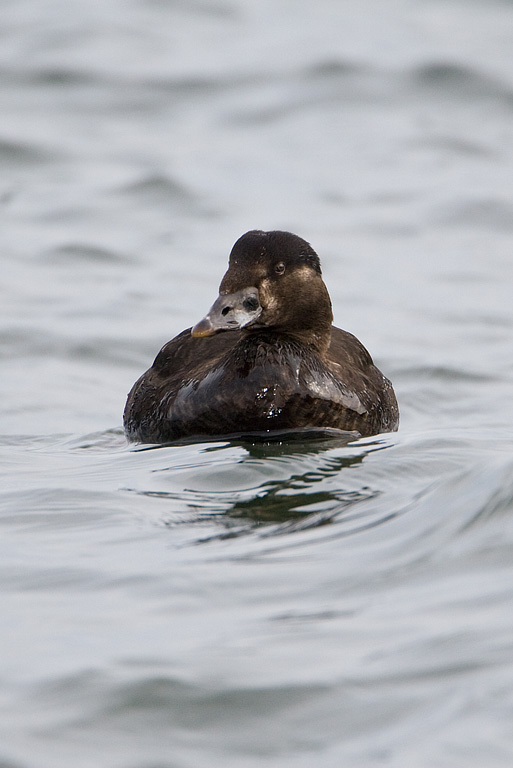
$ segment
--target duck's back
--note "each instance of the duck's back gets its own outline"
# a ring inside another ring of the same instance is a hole
[[[333,326],[330,345],[327,355],[327,364],[336,378],[344,382],[346,386],[356,392],[365,410],[358,420],[358,425],[353,428],[358,430],[362,436],[397,430],[399,423],[399,409],[395,393],[392,384],[374,364],[371,356],[364,346],[354,335]]]
[[[129,395],[124,415],[125,427],[130,438],[148,442],[165,442],[188,436],[232,434],[246,432],[309,427],[328,427],[357,431],[364,436],[397,429],[398,413],[396,400],[390,383],[373,364],[370,356],[361,343],[351,334],[333,327],[328,352],[323,358],[293,338],[268,331],[249,333],[232,331],[207,338],[193,338],[188,329],[164,346],[150,369],[137,381]]]
[[[125,430],[129,439],[152,443],[166,442],[195,433],[188,431],[180,434],[169,411],[170,406],[179,393],[184,391],[189,383],[204,380],[208,373],[233,346],[232,334],[220,334],[209,339],[192,338],[190,327],[170,341],[161,349],[150,368],[136,381],[128,395],[123,417]]]

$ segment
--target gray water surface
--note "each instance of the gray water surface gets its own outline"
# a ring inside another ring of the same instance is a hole
[[[513,761],[513,5],[505,0],[367,0],[271,0],[50,2],[0,2],[0,356],[0,767],[5,768],[404,768],[509,768]],[[402,414],[399,433],[350,442],[319,437],[266,444],[225,440],[160,447],[127,445],[120,424],[126,393],[166,341],[201,318],[212,304],[234,240],[249,228],[289,229],[310,241],[320,255],[338,326],[357,334],[395,385]]]

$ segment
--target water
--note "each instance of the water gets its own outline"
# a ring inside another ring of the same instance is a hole
[[[226,0],[212,1],[0,2],[0,127],[1,275],[0,568],[1,572],[0,761],[2,768],[222,768],[357,767],[463,768],[513,765],[513,346],[512,341],[513,5],[505,0],[442,1]],[[400,432],[350,443],[322,438],[267,444],[219,441],[154,448],[126,445],[120,425],[126,393],[165,341],[202,317],[215,298],[231,245],[247,228],[290,229],[310,241],[319,253],[338,325],[358,335],[394,384],[402,411]]]

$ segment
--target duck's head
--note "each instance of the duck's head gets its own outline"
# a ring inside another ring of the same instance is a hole
[[[256,330],[269,329],[297,337],[303,342],[322,350],[327,348],[333,318],[330,297],[322,279],[319,258],[308,242],[291,233],[280,231],[267,232],[254,230],[243,235],[234,245],[230,255],[229,266],[220,286],[219,296],[205,317],[193,327],[191,332],[194,337],[207,337],[221,331],[244,329],[249,333]]]

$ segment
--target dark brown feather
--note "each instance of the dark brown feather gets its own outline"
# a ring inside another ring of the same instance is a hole
[[[399,412],[392,385],[374,365],[368,352],[356,337],[331,325],[331,303],[321,276],[317,257],[306,242],[288,233],[256,233],[251,234],[250,250],[258,246],[258,256],[252,261],[244,235],[233,249],[229,269],[220,287],[230,284],[229,291],[236,291],[249,285],[258,285],[263,309],[259,322],[248,328],[227,331],[203,338],[194,338],[188,329],[166,344],[158,354],[152,366],[134,385],[128,397],[124,415],[125,430],[130,439],[151,443],[167,442],[188,436],[222,435],[316,427],[356,431],[365,436],[398,429]],[[285,253],[287,270],[280,280],[272,267],[281,253]],[[299,243],[300,254],[294,263],[294,244],[297,252]],[[279,250],[284,238],[287,248]]]

